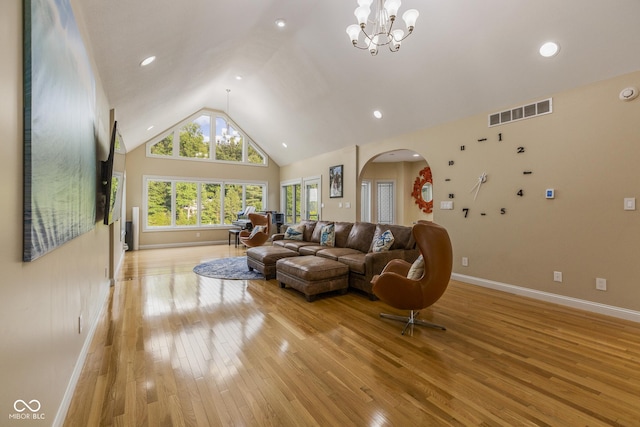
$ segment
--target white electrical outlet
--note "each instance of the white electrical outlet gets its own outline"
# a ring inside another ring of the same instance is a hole
[[[461,263],[462,261],[462,266],[463,266],[467,267],[468,265],[468,257],[462,257]]]
[[[563,281],[562,276],[562,272],[558,271],[554,271],[553,274],[553,280],[556,282],[561,282]]]
[[[606,291],[607,289],[607,280],[603,278],[596,278],[596,289],[602,291]]]

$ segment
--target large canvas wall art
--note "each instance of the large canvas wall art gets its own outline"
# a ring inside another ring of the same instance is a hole
[[[88,56],[76,23],[69,0],[24,0],[24,107],[24,261],[32,261],[61,245],[94,228],[96,221],[96,105],[95,82]]]

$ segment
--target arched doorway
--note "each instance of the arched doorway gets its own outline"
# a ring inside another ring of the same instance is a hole
[[[358,205],[357,219],[361,221],[379,223],[392,223],[411,226],[416,220],[432,220],[433,213],[424,213],[412,195],[417,178],[422,177],[421,172],[429,166],[426,160],[419,154],[411,150],[399,149],[379,154],[368,161],[364,166],[358,178],[358,185],[360,189],[358,196]]]

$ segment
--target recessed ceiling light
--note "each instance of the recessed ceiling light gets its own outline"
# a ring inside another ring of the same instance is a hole
[[[152,130],[154,127],[154,125],[152,125],[148,127],[147,130],[148,131]]]
[[[280,28],[284,28],[286,25],[286,21],[283,19],[277,19],[275,22],[276,26]]]
[[[381,111],[377,110],[376,109],[373,113],[373,116],[378,119],[381,119],[383,115],[382,115]]]
[[[282,145],[285,149],[286,148],[288,147],[286,143],[283,142]]]
[[[155,61],[156,57],[154,56],[150,56],[143,60],[140,64],[140,66],[145,66],[150,64]]]
[[[242,80],[243,77],[240,75],[236,75],[235,78],[237,80]]]
[[[546,42],[540,47],[539,51],[540,55],[547,58],[552,57],[558,54],[560,48],[558,44],[554,42]]]
[[[412,155],[414,156],[412,157],[420,157],[420,155],[416,153]]]

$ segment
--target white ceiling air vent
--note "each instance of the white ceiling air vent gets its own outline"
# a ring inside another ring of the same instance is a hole
[[[488,125],[489,127],[501,125],[512,122],[552,113],[552,98],[548,98],[534,103],[499,112],[490,114],[488,117]]]

